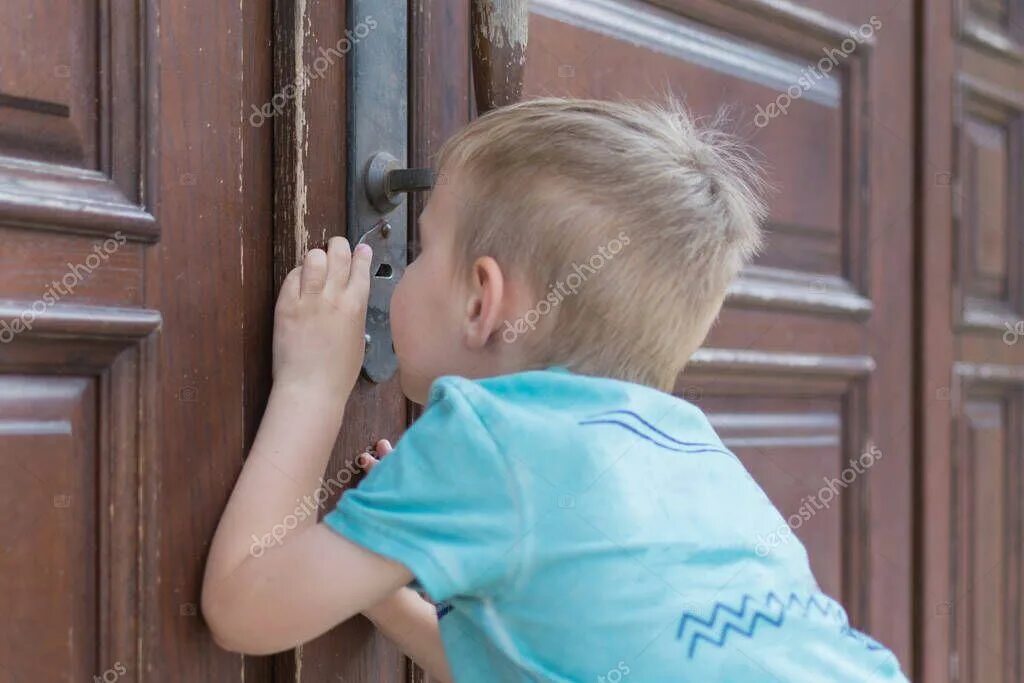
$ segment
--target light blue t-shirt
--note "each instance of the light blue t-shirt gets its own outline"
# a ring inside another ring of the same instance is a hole
[[[347,492],[324,522],[355,543],[407,566],[415,577],[414,586],[438,602],[440,629],[453,675],[459,683],[500,681],[633,682],[875,682],[906,681],[892,652],[850,627],[841,605],[820,592],[802,545],[792,535],[766,552],[759,540],[778,532],[786,522],[738,460],[722,443],[699,408],[683,400],[642,385],[581,375],[559,368],[472,380],[447,375],[433,382],[426,410],[357,489]]]

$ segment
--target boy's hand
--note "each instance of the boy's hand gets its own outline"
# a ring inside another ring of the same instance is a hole
[[[303,264],[290,272],[282,285],[276,307],[273,346],[273,374],[275,385],[301,386],[303,391],[320,390],[331,396],[346,398],[353,388],[361,366],[365,348],[365,321],[370,279],[371,248],[359,244],[353,254],[346,239],[334,236],[329,242],[327,253],[317,248],[308,252]]]
[[[374,446],[374,453],[364,452],[361,458],[357,459],[357,463],[362,463],[362,468],[367,474],[378,464],[380,459],[389,454],[394,449],[388,439],[379,439]]]

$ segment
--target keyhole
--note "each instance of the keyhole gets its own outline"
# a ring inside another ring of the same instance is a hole
[[[387,279],[391,278],[393,273],[392,266],[387,263],[381,263],[375,273],[374,277],[379,278]]]

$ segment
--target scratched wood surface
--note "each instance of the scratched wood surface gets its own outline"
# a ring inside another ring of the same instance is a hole
[[[364,33],[348,23],[346,3],[288,0],[274,4],[274,67],[275,93],[292,94],[280,109],[274,108],[274,281],[276,287],[309,248],[323,246],[331,236],[346,234],[346,193],[347,77],[345,56],[354,37]],[[306,683],[367,681],[394,682],[406,679],[406,660],[397,649],[360,616],[292,652],[274,657],[276,679]],[[380,437],[396,438],[407,421],[405,402],[396,380],[379,385],[360,379],[346,409],[345,423],[328,466],[327,478],[351,466],[356,456]],[[338,499],[337,493],[326,503],[322,512],[332,509]],[[362,39],[373,40],[372,31]]]

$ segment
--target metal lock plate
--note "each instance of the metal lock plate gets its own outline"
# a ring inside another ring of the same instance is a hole
[[[391,298],[407,260],[407,247],[404,234],[400,235],[387,220],[381,220],[358,241],[367,244],[374,250],[370,267],[371,286],[367,312],[366,331],[367,342],[363,369],[369,379],[375,382],[381,382],[391,377],[397,368],[397,360],[393,350],[389,315]]]
[[[348,236],[350,243],[367,242],[373,249],[371,289],[366,328],[369,339],[363,370],[370,381],[381,382],[391,377],[397,368],[391,342],[389,318],[390,298],[405,268],[408,217],[407,202],[397,201],[374,205],[367,181],[381,182],[380,152],[387,153],[393,160],[384,171],[407,167],[408,149],[407,2],[381,3],[377,0],[349,0],[349,25],[359,39],[352,41],[352,49],[348,57],[349,98],[347,195],[348,199]],[[360,25],[374,27],[365,36],[354,28]]]

